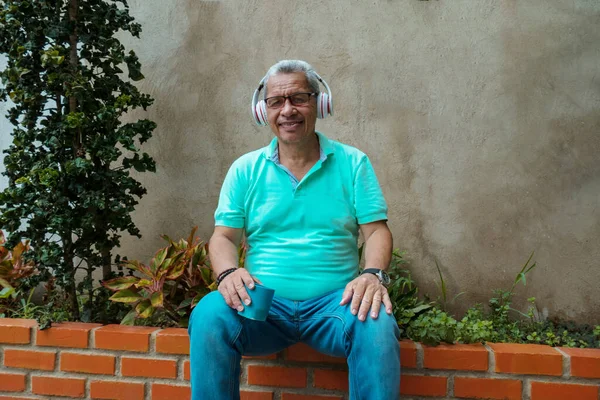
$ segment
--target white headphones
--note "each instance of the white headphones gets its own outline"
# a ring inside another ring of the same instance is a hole
[[[260,91],[264,88],[267,77],[266,75],[260,82],[258,87],[254,92],[252,100],[252,113],[255,123],[260,126],[264,126],[268,125],[266,106],[265,100],[258,101]],[[333,106],[331,92],[328,85],[316,72],[312,71],[318,80],[326,89],[327,93],[319,92],[317,99],[317,117],[321,119],[333,114]]]

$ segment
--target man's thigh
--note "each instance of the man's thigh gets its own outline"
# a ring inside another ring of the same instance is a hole
[[[301,303],[300,313],[301,323],[301,340],[322,353],[339,357],[348,357],[355,340],[374,342],[389,340],[393,342],[398,340],[399,332],[395,318],[385,312],[383,305],[377,319],[373,319],[369,316],[365,321],[360,321],[357,316],[351,313],[349,304],[343,306],[339,305],[343,292],[343,288],[325,295],[319,298],[311,299]]]
[[[297,341],[297,336],[292,329],[294,325],[287,320],[281,312],[280,307],[273,306],[266,321],[256,321],[242,317],[234,310],[228,306],[219,292],[213,292],[205,296],[193,310],[190,320],[190,337],[195,346],[201,343],[210,344],[221,343],[236,348],[241,355],[250,355],[254,356],[271,354],[282,350]]]

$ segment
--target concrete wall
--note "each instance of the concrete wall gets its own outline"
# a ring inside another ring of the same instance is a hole
[[[160,126],[146,148],[158,162],[158,172],[140,177],[150,193],[142,200],[134,217],[145,238],[124,240],[123,255],[146,259],[161,245],[160,234],[184,235],[196,224],[202,237],[210,237],[220,184],[231,162],[244,153],[264,145],[271,139],[270,129],[254,127],[249,107],[253,90],[269,66],[283,58],[300,58],[311,62],[332,87],[336,115],[316,126],[330,137],[359,147],[371,157],[388,201],[395,246],[408,251],[414,276],[427,294],[437,297],[435,259],[439,262],[452,295],[465,290],[455,309],[490,298],[492,288],[508,287],[532,250],[539,265],[528,281],[525,296],[534,296],[551,314],[585,321],[600,320],[600,73],[600,2],[596,0],[504,0],[270,1],[129,0],[133,14],[144,30],[140,41],[124,37],[125,45],[139,53],[146,79],[139,86],[157,99],[148,116]]]

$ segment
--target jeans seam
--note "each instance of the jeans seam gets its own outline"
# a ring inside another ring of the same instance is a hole
[[[351,388],[354,388],[353,392],[354,398],[353,400],[360,400],[360,391],[358,388],[358,382],[357,375],[358,375],[356,371],[352,371],[355,373],[349,373],[349,377],[352,379],[352,383]],[[348,358],[350,358],[354,359],[354,355],[353,354]]]
[[[342,330],[346,339],[352,345],[353,341],[351,336],[347,329],[347,326],[343,317],[338,314],[334,313],[320,314],[316,316],[304,319],[301,321],[307,321],[320,319],[325,318],[335,318],[341,321],[343,328]],[[354,388],[354,391],[352,400],[361,400],[360,395],[358,388],[358,377],[357,371],[353,371],[349,368],[349,380],[351,380],[351,388]],[[350,355],[347,355],[347,363],[352,358],[353,360],[353,355],[351,350]]]
[[[300,319],[299,322],[304,322],[313,320],[317,320],[323,318],[333,318],[337,319],[342,322],[344,337],[352,343],[352,338],[347,329],[345,321],[339,314],[320,314],[317,316],[311,317],[304,319]]]
[[[232,339],[229,342],[229,346],[231,347],[235,346],[234,345],[238,340],[240,335],[243,328],[243,323],[240,323],[239,329],[234,333],[236,334],[232,335]],[[240,346],[241,348],[241,343]]]
[[[239,381],[237,385],[236,384],[236,380],[239,380],[239,376],[236,372],[236,368],[235,361],[232,361],[229,366],[230,370],[229,387],[229,394],[231,399],[239,399],[239,389],[236,398],[236,386],[239,388]],[[239,323],[239,328],[232,337],[232,338],[229,342],[229,346],[231,349],[231,351],[238,351],[235,347],[236,342],[238,342],[240,336],[243,328],[243,323]],[[239,347],[242,348],[242,344],[238,343]],[[243,354],[243,349],[241,349],[241,353]]]

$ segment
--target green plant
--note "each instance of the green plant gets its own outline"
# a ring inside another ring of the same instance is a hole
[[[0,53],[7,56],[7,67],[0,72],[3,86],[0,90],[0,99],[13,101],[7,116],[13,126],[11,146],[5,151],[5,174],[8,178],[8,186],[0,195],[0,226],[10,232],[8,242],[11,247],[23,238],[31,239],[32,249],[26,258],[37,264],[41,274],[30,283],[34,285],[53,276],[68,301],[72,320],[80,318],[80,298],[87,299],[82,308],[92,314],[95,292],[92,276],[95,269],[102,268],[105,280],[112,275],[112,250],[119,245],[122,232],[140,236],[130,214],[146,190],[131,175],[132,169],[141,172],[155,170],[155,162],[138,147],[151,138],[155,123],[145,119],[123,123],[120,118],[131,110],[151,106],[153,99],[141,92],[130,82],[142,79],[141,66],[134,52],[126,53],[116,34],[125,31],[138,38],[142,28],[130,16],[126,0],[71,0],[37,1],[5,0],[0,3]],[[80,269],[86,273],[80,284],[76,284],[75,275]]]
[[[53,322],[59,322],[68,320],[69,313],[64,305],[58,303],[65,298],[56,296],[56,292],[51,291],[47,289],[44,301],[40,304],[36,304],[32,299],[35,289],[31,289],[27,292],[17,291],[15,299],[6,311],[6,316],[12,318],[33,319],[37,320],[39,329],[42,330],[49,328]]]
[[[187,325],[187,320],[193,306],[206,294],[210,291],[210,286],[213,282],[212,273],[209,267],[207,254],[208,246],[198,238],[194,236],[197,228],[193,228],[187,240],[182,239],[176,242],[166,236],[162,237],[168,242],[167,246],[158,250],[148,266],[136,260],[123,262],[123,266],[138,274],[115,278],[102,283],[105,288],[117,292],[109,298],[114,302],[122,302],[130,305],[134,308],[122,320],[121,324],[133,324],[136,319],[146,319],[152,316],[159,310],[173,323],[183,326]]]
[[[433,307],[422,314],[410,322],[406,330],[407,337],[413,340],[421,342],[428,345],[436,345],[442,342],[453,343],[456,341],[456,331],[457,321],[445,312],[435,307]]]
[[[436,282],[436,285],[440,291],[441,295],[437,301],[442,310],[447,311],[447,307],[449,303],[451,304],[455,302],[459,297],[465,294],[464,291],[457,294],[448,302],[448,295],[447,290],[446,283],[441,270],[436,259],[435,263],[439,278],[439,283]]]
[[[496,295],[489,300],[490,312],[486,314],[482,305],[478,304],[468,309],[463,318],[459,321],[444,311],[447,304],[447,291],[444,279],[438,264],[436,264],[440,282],[441,297],[438,298],[438,307],[428,310],[408,325],[407,336],[411,339],[434,345],[442,342],[453,343],[457,341],[465,343],[484,342],[489,341],[520,342],[523,335],[521,327],[522,323],[518,320],[514,320],[509,314],[510,311],[515,311],[521,315],[525,315],[511,308],[513,294],[517,284],[521,282],[526,285],[526,275],[536,266],[535,262],[531,265],[532,253],[527,261],[515,278],[510,290],[494,290]],[[454,299],[463,294],[459,293]]]
[[[24,254],[30,250],[29,241],[22,242],[18,242],[11,250],[4,246],[6,242],[4,232],[0,229],[0,288],[0,299],[5,299],[14,294],[15,290],[22,283],[24,279],[37,273],[37,270],[33,262],[24,260]]]
[[[405,252],[395,249],[392,254],[391,264],[388,271],[391,281],[388,291],[393,307],[393,312],[402,333],[410,323],[421,313],[431,308],[432,305],[423,301],[418,298],[418,289],[411,276],[410,271],[402,267],[408,262],[404,259]]]
[[[25,279],[37,273],[34,263],[30,261],[25,261],[24,256],[30,249],[29,241],[19,242],[11,249],[5,247],[5,237],[3,231],[0,229],[0,315],[6,316],[10,315],[12,310],[20,305],[27,288],[23,284]]]

